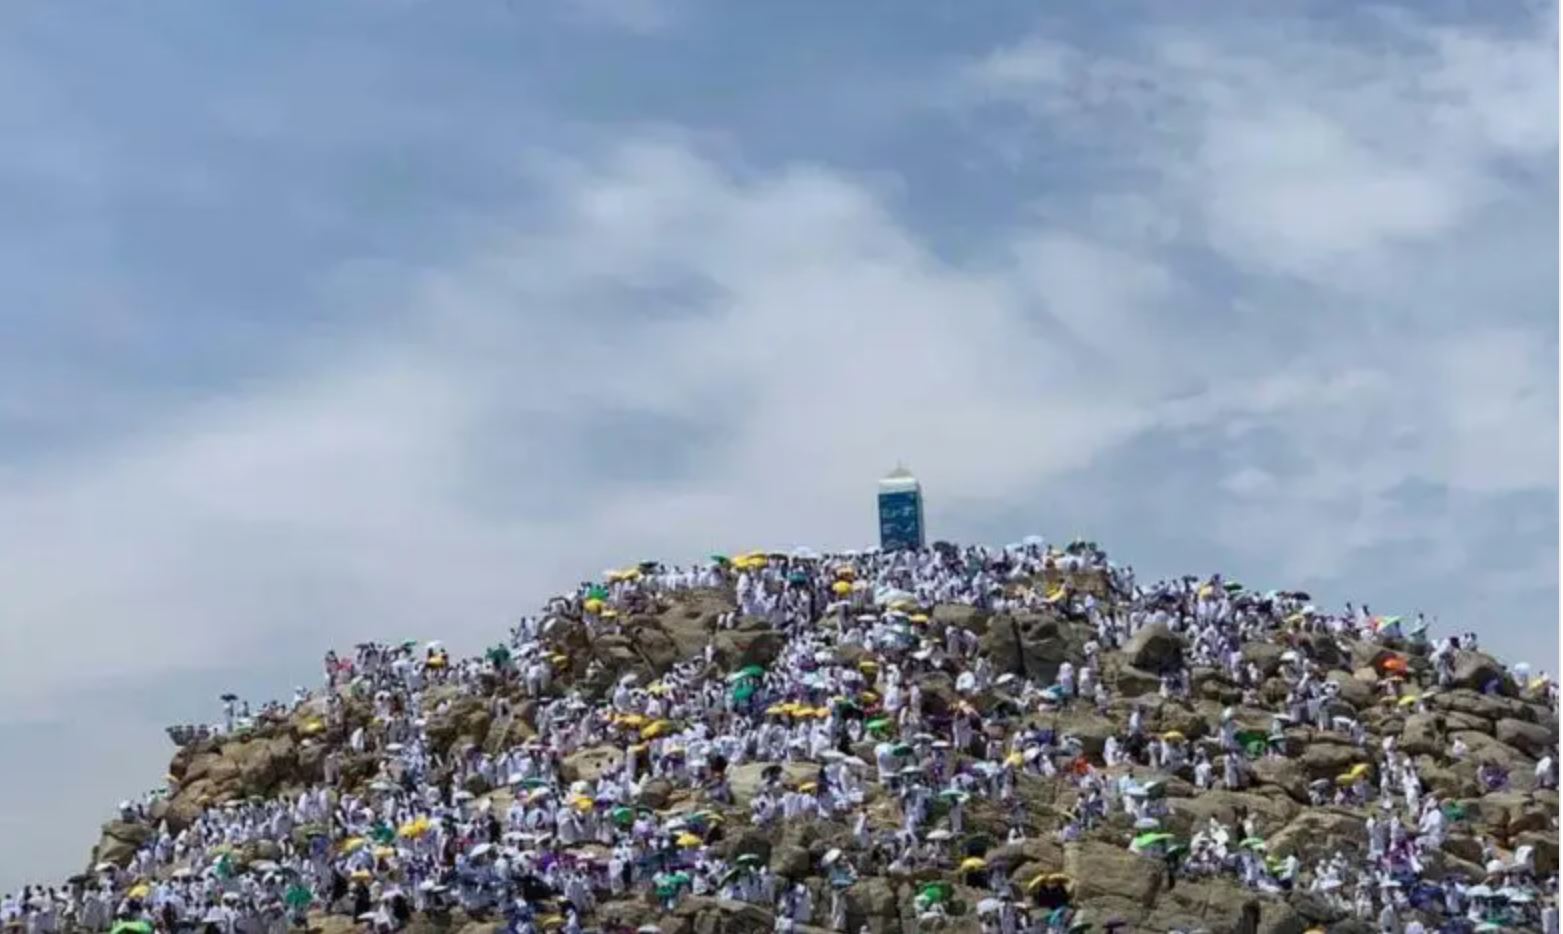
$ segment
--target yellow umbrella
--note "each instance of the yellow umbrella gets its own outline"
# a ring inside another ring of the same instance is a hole
[[[437,655],[430,658],[426,661],[426,667],[439,669],[447,666],[447,658],[443,655]]]
[[[377,847],[373,851],[373,856],[378,859],[386,859],[393,858],[396,854],[395,848],[382,846]]]
[[[1357,763],[1346,773],[1354,779],[1366,776],[1370,770],[1370,765],[1366,763]]]
[[[889,604],[889,609],[899,612],[908,612],[917,609],[917,605],[910,601],[904,600],[900,600]]]
[[[1355,777],[1348,773],[1343,773],[1336,776],[1335,781],[1337,785],[1344,787],[1352,785],[1356,781]]]
[[[644,715],[638,714],[619,714],[614,717],[613,721],[617,726],[638,728],[646,725],[647,719]]]
[[[1397,702],[1399,706],[1413,706],[1420,698],[1416,695],[1408,695],[1400,698]]]
[[[1163,740],[1174,742],[1181,742],[1186,739],[1185,735],[1180,731],[1175,730],[1171,730],[1162,734]]]
[[[688,848],[700,846],[702,841],[699,837],[691,833],[686,832],[681,834],[676,839],[676,843],[681,847]]]
[[[554,930],[560,928],[564,925],[564,920],[562,916],[557,914],[550,914],[539,919],[539,926],[545,930]]]
[[[812,793],[818,790],[818,783],[810,781],[801,784],[798,789],[801,793]]]
[[[425,816],[420,816],[403,824],[398,832],[402,837],[415,838],[420,837],[428,833],[433,828],[430,820]]]
[[[775,704],[765,709],[765,714],[772,716],[787,715],[791,713],[790,705],[786,704]]]
[[[126,894],[129,898],[138,899],[144,899],[149,897],[151,891],[149,883],[139,883],[128,890]]]
[[[300,728],[300,732],[306,735],[315,735],[325,730],[325,724],[316,718],[305,722]]]
[[[342,853],[351,853],[361,848],[366,842],[364,838],[355,836],[344,839],[339,846]]]
[[[917,613],[909,616],[909,621],[916,623],[926,623],[929,621],[929,617],[925,614]]]
[[[988,868],[985,860],[979,857],[968,857],[959,864],[959,871],[966,872]]]
[[[605,619],[613,619],[618,617],[618,611],[611,609],[606,609],[601,612],[600,616]]]
[[[354,871],[351,875],[351,878],[357,881],[367,881],[372,878],[372,874],[367,870],[362,869]]]
[[[858,663],[859,670],[866,672],[878,671],[879,666],[877,662],[870,660],[863,660]]]
[[[640,732],[640,737],[647,740],[655,738],[668,732],[671,726],[670,722],[666,720],[658,720],[642,728]]]
[[[1004,762],[1005,766],[1017,767],[1023,765],[1024,759],[1021,753],[1017,752],[1012,752],[1005,757]]]
[[[838,595],[845,595],[851,593],[852,589],[852,584],[845,580],[837,580],[831,586],[832,592]]]
[[[604,607],[602,600],[595,598],[590,598],[583,602],[583,607],[587,613],[598,614]]]
[[[579,811],[583,813],[591,810],[594,805],[593,799],[583,795],[572,798],[570,804]]]

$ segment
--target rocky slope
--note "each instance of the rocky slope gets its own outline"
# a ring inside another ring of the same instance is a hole
[[[1099,658],[1100,678],[1112,692],[1104,710],[1080,702],[1063,709],[1037,709],[995,685],[964,696],[955,689],[959,665],[915,671],[925,710],[935,721],[964,704],[1003,733],[1038,725],[1078,739],[1085,759],[1111,779],[1129,769],[1102,763],[1109,737],[1124,737],[1131,710],[1141,708],[1148,731],[1181,733],[1192,746],[1213,745],[1225,710],[1244,728],[1267,730],[1291,687],[1281,674],[1284,651],[1301,651],[1335,685],[1332,714],[1358,721],[1368,738],[1299,724],[1283,731],[1280,757],[1254,759],[1248,788],[1196,791],[1187,767],[1162,776],[1168,803],[1164,830],[1185,841],[1214,819],[1231,826],[1250,816],[1272,859],[1296,854],[1308,865],[1333,853],[1365,853],[1367,807],[1310,804],[1310,784],[1381,758],[1386,736],[1415,761],[1428,790],[1464,814],[1425,862],[1424,878],[1486,877],[1485,863],[1529,846],[1538,877],[1556,874],[1558,793],[1534,788],[1535,763],[1558,748],[1557,712],[1490,657],[1469,651],[1457,657],[1452,685],[1430,692],[1417,686],[1434,679],[1425,643],[1353,641],[1322,633],[1246,644],[1242,651],[1265,675],[1257,690],[1246,692],[1223,668],[1191,667],[1188,697],[1162,697],[1160,673],[1178,669],[1187,658],[1187,642],[1164,626],[1151,625]],[[1022,771],[1015,778],[1028,824],[1023,842],[1007,843],[1011,819],[994,802],[974,797],[955,845],[1018,882],[1052,871],[1071,877],[1073,902],[1097,927],[1114,918],[1139,931],[1368,931],[1377,929],[1308,892],[1263,893],[1227,876],[1170,880],[1162,861],[1129,850],[1135,830],[1126,814],[1113,813],[1067,843],[1056,836],[1079,803],[1080,790],[1063,779]],[[384,752],[353,752],[345,743],[353,730],[377,728],[369,699],[343,693],[343,713],[333,720],[322,697],[260,722],[243,735],[197,740],[179,749],[169,765],[169,789],[142,817],[108,823],[88,863],[127,866],[160,822],[176,835],[206,811],[253,799],[291,797],[325,780],[329,753],[338,761],[334,793],[369,794],[383,776]],[[620,631],[591,630],[571,608],[542,639],[555,661],[555,689],[571,687],[598,703],[628,674],[650,685],[684,661],[705,658],[712,679],[750,665],[774,667],[787,646],[787,636],[759,619],[741,616],[731,586],[626,599]],[[943,645],[950,626],[972,633],[997,673],[1050,685],[1064,662],[1084,665],[1086,644],[1096,636],[1077,600],[1089,592],[1108,604],[1118,598],[1101,572],[1050,572],[1038,587],[1071,595],[1057,605],[1000,613],[952,603],[925,607],[924,644]],[[760,831],[749,826],[749,806],[768,764],[754,761],[731,768],[732,804],[714,802],[702,789],[654,779],[639,787],[639,802],[663,817],[711,810],[727,818],[709,844],[725,859],[753,853],[776,873],[828,896],[826,855],[853,847],[849,826],[810,819]],[[908,873],[865,872],[846,891],[846,928],[880,934],[931,929],[978,930],[975,906],[991,894],[953,869],[922,868]],[[493,755],[537,737],[539,703],[516,678],[485,672],[476,688],[450,683],[427,686],[422,701],[430,750],[444,763],[471,746]],[[667,913],[646,892],[601,900],[587,927],[658,925],[667,934],[773,931],[777,921],[770,906],[687,894]],[[574,751],[559,763],[563,781],[591,781],[620,767],[625,743],[607,742]],[[918,919],[915,894],[932,878],[953,884],[947,917]],[[412,927],[478,931],[499,925],[455,910],[417,915]],[[1416,704],[1401,704],[1383,691],[1384,660],[1402,657]],[[870,782],[866,808],[876,829],[900,825],[891,794]],[[283,857],[282,840],[254,840],[233,855],[237,866]],[[514,792],[471,778],[465,788],[503,814]],[[1500,764],[1510,777],[1505,790],[1485,792],[1477,770],[1485,763]],[[838,646],[833,663],[852,669],[877,656],[860,646]],[[357,923],[316,906],[311,924],[327,932]],[[794,785],[813,779],[817,764],[787,763],[782,779]],[[299,849],[324,828],[299,826],[290,835]],[[872,741],[853,750],[866,762],[874,761]],[[1449,751],[1458,740],[1470,753],[1457,761]],[[720,628],[724,614],[740,614],[735,628]]]

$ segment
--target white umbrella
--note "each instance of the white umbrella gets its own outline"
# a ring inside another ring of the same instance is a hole
[[[1494,893],[1492,889],[1485,885],[1476,885],[1465,890],[1465,896],[1472,898],[1488,898],[1492,897]]]
[[[985,898],[978,902],[977,907],[977,914],[982,915],[996,913],[1002,909],[1002,902],[995,898]]]
[[[474,857],[480,857],[485,855],[493,849],[492,843],[481,843],[471,849],[470,855]]]
[[[821,860],[821,865],[825,867],[832,866],[842,855],[840,848],[832,848],[824,854]]]
[[[946,829],[937,829],[927,833],[927,839],[931,841],[943,841],[951,839],[953,835],[952,832]]]

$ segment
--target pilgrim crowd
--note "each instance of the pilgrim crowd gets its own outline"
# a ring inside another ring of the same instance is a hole
[[[128,861],[103,862],[63,886],[31,886],[0,899],[0,922],[28,931],[283,933],[320,911],[349,918],[374,931],[397,931],[421,913],[463,912],[518,932],[635,930],[607,906],[637,897],[670,911],[701,895],[762,906],[784,931],[803,924],[853,934],[853,888],[880,874],[916,880],[910,913],[931,927],[959,911],[990,934],[1116,929],[1116,919],[1080,907],[1077,881],[1057,867],[1020,877],[968,845],[972,810],[979,802],[1002,811],[1009,845],[1040,833],[1065,843],[1127,826],[1114,840],[1166,873],[1166,885],[1220,877],[1264,895],[1307,894],[1384,932],[1558,930],[1557,879],[1538,871],[1533,847],[1504,848],[1484,837],[1481,874],[1427,873],[1448,834],[1472,831],[1457,802],[1440,799],[1392,734],[1379,739],[1343,709],[1312,637],[1386,645],[1377,701],[1411,716],[1450,686],[1459,652],[1477,648],[1474,634],[1435,638],[1424,619],[1375,616],[1366,606],[1323,612],[1304,593],[1256,593],[1217,578],[1141,583],[1088,542],[1053,548],[1036,539],[1004,548],[946,547],[887,553],[746,555],[677,568],[647,562],[554,599],[479,657],[456,659],[438,643],[366,644],[325,658],[323,686],[257,707],[226,694],[221,722],[170,729],[177,744],[196,744],[299,720],[331,743],[318,782],[284,796],[216,802],[176,832],[152,816],[178,783],[121,806],[120,819],[151,828]],[[1185,780],[1197,789],[1250,789],[1261,762],[1297,754],[1286,734],[1300,726],[1340,733],[1361,749],[1360,763],[1308,788],[1309,801],[1365,814],[1362,844],[1304,858],[1273,853],[1253,815],[1173,832],[1168,784]],[[652,677],[589,669],[567,677],[566,632],[597,639],[622,633],[635,615],[713,589],[730,594],[736,608],[717,627],[763,626],[782,637],[774,660],[723,670],[711,646]],[[1148,626],[1165,626],[1182,644],[1175,663],[1150,673],[1161,700],[1190,698],[1194,669],[1215,669],[1242,694],[1201,737],[1147,727],[1153,712],[1136,704],[1097,748],[1038,714],[1123,710],[1104,662]],[[1065,616],[1089,637],[1045,682],[1005,669],[968,627],[939,624],[937,606]],[[808,886],[755,852],[735,852],[724,840],[822,819],[848,830],[807,872],[829,884]],[[443,750],[428,729],[451,705],[476,696],[494,720],[528,715],[532,738],[500,749],[474,743]],[[1545,754],[1522,779],[1487,761],[1478,773],[1485,788],[1556,788],[1557,760]],[[1069,786],[1073,808],[1049,824],[1027,809],[1021,785],[1038,780]],[[1556,709],[1556,684],[1518,665],[1506,674],[1531,701]],[[926,696],[923,674],[952,674],[956,703]],[[1285,647],[1269,673],[1244,646],[1259,641]],[[647,804],[672,793],[688,804],[676,810]],[[1264,692],[1274,677],[1285,682],[1284,698]],[[1477,756],[1451,743],[1442,759]],[[1268,710],[1268,724],[1244,719],[1249,709]],[[614,752],[580,767],[583,752]],[[368,756],[372,774],[348,771]],[[1073,586],[1085,574],[1100,586]]]

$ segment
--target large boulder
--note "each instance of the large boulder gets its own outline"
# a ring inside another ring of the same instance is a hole
[[[1123,651],[1128,663],[1137,668],[1157,674],[1177,669],[1182,665],[1184,646],[1182,640],[1163,623],[1156,622],[1142,627],[1129,641]]]
[[[1444,738],[1445,722],[1441,716],[1432,713],[1412,714],[1406,718],[1399,737],[1399,748],[1405,753],[1412,756],[1427,755],[1441,755],[1447,744]]]
[[[1256,780],[1262,784],[1279,788],[1295,801],[1302,803],[1308,803],[1308,778],[1302,765],[1294,759],[1266,756],[1253,762],[1251,768]]]
[[[1485,694],[1469,689],[1455,689],[1434,694],[1430,699],[1430,705],[1438,709],[1450,711],[1489,722],[1489,725],[1474,728],[1491,732],[1490,723],[1506,717],[1527,721],[1537,720],[1536,710],[1533,705],[1497,694]]]
[[[1556,751],[1557,743],[1556,729],[1511,718],[1504,718],[1497,721],[1495,728],[1495,736],[1498,741],[1519,750],[1532,757],[1537,758]]]
[[[1275,675],[1282,663],[1281,657],[1286,651],[1285,647],[1273,642],[1262,642],[1257,641],[1244,644],[1242,648],[1243,662],[1257,665],[1264,677],[1269,677]]]
[[[762,785],[764,771],[775,763],[750,762],[728,768],[727,775],[730,788],[737,803],[746,808]],[[814,780],[820,769],[820,765],[804,762],[779,763],[782,773],[781,777],[784,785],[794,785]]]
[[[1490,656],[1480,652],[1462,651],[1455,655],[1452,682],[1454,686],[1485,693],[1488,684],[1496,684],[1499,693],[1512,698],[1518,692],[1512,679],[1504,667]]]
[[[1078,895],[1084,899],[1103,896],[1116,896],[1147,908],[1154,906],[1164,878],[1164,867],[1160,861],[1130,852],[1123,847],[1091,840],[1066,843],[1064,847],[1064,872],[1076,880]]]
[[[1304,810],[1286,827],[1268,839],[1270,853],[1282,857],[1294,853],[1307,864],[1320,856],[1330,854],[1338,849],[1350,852],[1365,850],[1365,824],[1362,816],[1342,808],[1324,807]]]
[[[939,604],[934,607],[931,616],[934,624],[956,626],[976,634],[980,637],[985,634],[988,627],[990,616],[988,612],[968,605],[952,604]]]
[[[244,741],[224,744],[223,756],[237,764],[242,793],[246,796],[264,795],[270,792],[282,781],[297,778],[298,759],[296,742],[291,735],[285,733],[269,738],[257,737]]]
[[[1055,680],[1060,665],[1067,660],[1077,663],[1082,662],[1084,641],[1074,627],[1052,616],[1043,614],[995,615],[988,622],[979,644],[999,671],[1016,674],[1047,684]]]
[[[744,902],[698,896],[687,896],[679,900],[671,918],[664,918],[662,924],[666,930],[670,922],[679,925],[678,929],[689,934],[771,934],[775,924],[774,915],[762,907]]]
[[[1118,670],[1114,686],[1119,694],[1125,697],[1136,697],[1155,693],[1160,687],[1160,677],[1149,672],[1133,666],[1124,666]]]
[[[1262,833],[1274,832],[1292,821],[1301,810],[1297,803],[1284,796],[1218,790],[1209,790],[1191,798],[1170,800],[1169,805],[1174,816],[1191,831],[1202,830],[1211,819],[1230,826],[1239,823],[1243,816],[1252,816]]]
[[[595,781],[605,774],[620,768],[622,763],[622,752],[616,747],[604,745],[584,748],[563,758],[560,763],[560,775],[566,782],[583,781]]]
[[[99,843],[93,850],[92,861],[94,865],[106,862],[121,868],[127,866],[140,847],[151,840],[154,832],[150,826],[142,823],[126,821],[114,821],[104,825]]]
[[[476,696],[460,695],[448,699],[435,708],[427,717],[425,732],[436,752],[443,754],[460,741],[480,744],[487,738],[491,717],[484,699]]]
[[[875,876],[862,879],[846,890],[847,906],[847,926],[849,931],[857,932],[866,926],[870,934],[891,934],[902,931],[901,916],[903,907],[909,907],[910,899],[909,889],[904,896],[893,880],[882,876]]]
[[[1367,758],[1367,753],[1353,745],[1328,741],[1330,734],[1320,734],[1316,733],[1305,747],[1298,761],[1310,779],[1332,778]]]
[[[1377,701],[1372,683],[1362,678],[1337,671],[1331,671],[1327,678],[1328,682],[1337,685],[1339,699],[1359,710],[1373,705]]]
[[[1309,638],[1306,644],[1309,656],[1327,669],[1337,668],[1344,664],[1347,657],[1335,637],[1324,633],[1316,633]]]
[[[769,666],[779,655],[785,642],[784,636],[780,632],[769,629],[751,630],[722,630],[712,637],[715,657],[724,669],[736,669],[751,665]]]

